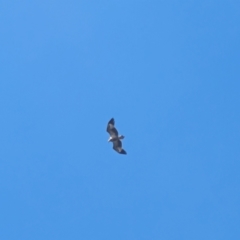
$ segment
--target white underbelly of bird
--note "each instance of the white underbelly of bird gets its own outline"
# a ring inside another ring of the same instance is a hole
[[[108,139],[108,142],[112,142],[118,140],[124,139],[124,136],[120,135],[121,136],[111,137]]]

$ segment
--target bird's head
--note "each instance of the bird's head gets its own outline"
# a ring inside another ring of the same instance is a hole
[[[119,139],[124,139],[124,137],[125,136],[121,135],[120,134]]]

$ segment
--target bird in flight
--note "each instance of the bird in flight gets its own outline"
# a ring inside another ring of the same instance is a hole
[[[121,139],[125,138],[124,137],[123,135],[118,135],[118,132],[114,125],[115,125],[115,122],[113,117],[112,120],[111,118],[107,125],[107,131],[110,135],[110,139],[109,137],[108,142],[113,142],[113,149],[119,153],[122,154],[127,154],[125,150],[122,148],[122,144]]]

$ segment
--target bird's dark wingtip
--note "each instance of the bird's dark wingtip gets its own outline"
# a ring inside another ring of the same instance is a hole
[[[120,153],[119,151],[120,154],[127,154],[127,153],[123,148]]]
[[[114,125],[115,121],[114,118],[111,118],[109,122],[107,123],[110,124]]]

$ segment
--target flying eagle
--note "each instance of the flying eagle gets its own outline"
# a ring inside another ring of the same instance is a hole
[[[118,132],[114,126],[115,122],[113,117],[108,123],[107,127],[107,131],[110,135],[110,139],[109,137],[108,142],[113,142],[113,149],[119,153],[122,154],[127,154],[125,150],[122,148],[122,144],[121,139],[122,139],[125,137],[121,135],[118,135]]]

